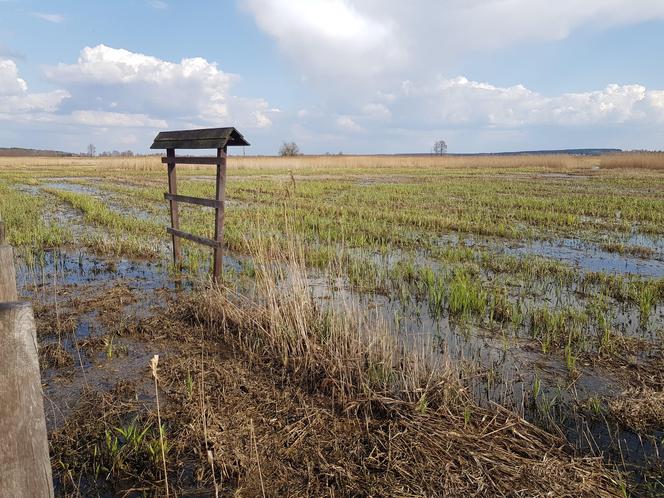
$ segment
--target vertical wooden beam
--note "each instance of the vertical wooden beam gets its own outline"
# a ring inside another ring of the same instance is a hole
[[[217,166],[216,183],[216,195],[215,199],[220,202],[220,206],[215,209],[215,241],[219,242],[223,244],[224,236],[223,232],[224,228],[224,215],[225,193],[226,174],[227,166],[226,162],[227,152],[227,147],[217,148],[217,158],[222,159]],[[223,248],[220,243],[220,246],[214,249],[213,281],[218,282],[222,272],[223,266]]]
[[[0,363],[2,370],[2,381],[0,385],[0,426],[3,432],[0,442],[0,495],[15,498],[50,498],[54,495],[46,427],[43,406],[43,399],[38,357],[35,322],[31,304],[14,302],[0,304]]]
[[[13,255],[13,248],[5,243],[5,235],[4,224],[0,220],[0,302],[18,301],[16,282],[16,278]]]
[[[175,149],[171,148],[167,148],[168,170],[168,175],[169,193],[176,195],[177,193],[177,184],[175,156]],[[177,201],[170,200],[170,205],[171,225],[174,230],[179,230],[179,218],[178,205]],[[179,267],[181,262],[180,239],[174,235],[172,237],[173,259],[175,267]]]

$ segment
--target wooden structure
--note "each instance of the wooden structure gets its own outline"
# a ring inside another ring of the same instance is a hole
[[[169,191],[163,195],[170,203],[171,227],[167,228],[167,232],[172,235],[173,253],[174,264],[177,268],[181,262],[181,255],[179,239],[182,238],[211,247],[214,251],[213,276],[215,282],[222,273],[223,253],[223,237],[227,147],[232,146],[245,146],[250,145],[234,127],[204,129],[160,132],[155,139],[150,149],[166,149],[166,157],[162,157],[162,163],[168,164],[168,177]],[[207,165],[216,165],[216,192],[215,199],[207,199],[178,195],[177,190],[176,164]],[[210,239],[182,231],[179,227],[179,217],[178,206],[180,202],[215,208],[215,239]],[[175,149],[217,149],[216,157],[182,156],[176,156]]]
[[[5,238],[4,225],[0,220],[0,303],[5,302],[16,301],[18,298],[17,293],[15,271],[13,259],[13,248],[5,243]]]
[[[15,272],[11,247],[4,243],[4,230],[0,221],[0,367],[3,376],[0,385],[0,427],[4,428],[0,439],[0,495],[15,498],[50,498],[54,495],[46,427],[44,414],[42,389],[38,358],[36,330],[32,307],[30,303],[17,302]]]

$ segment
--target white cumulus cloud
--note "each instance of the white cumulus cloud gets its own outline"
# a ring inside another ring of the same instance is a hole
[[[0,58],[0,95],[14,95],[26,92],[27,90],[27,83],[18,76],[18,70],[14,61],[9,59],[1,60]]]
[[[350,0],[250,0],[243,5],[252,12],[259,27],[274,38],[283,52],[293,59],[305,72],[305,76],[310,77],[333,74],[341,78],[345,76],[356,78],[366,75],[379,75],[392,65],[400,65],[405,54],[403,48],[396,43],[396,25],[393,20],[364,12],[361,5]]]
[[[664,117],[664,108],[661,104],[662,92],[657,90],[652,91],[641,85],[623,85],[611,84],[603,89],[589,92],[567,93],[555,96],[545,96],[522,85],[499,87],[488,83],[471,81],[464,77],[450,78],[439,77],[431,84],[421,84],[405,81],[394,105],[403,117],[410,121],[442,125],[462,125],[512,127],[535,125],[550,125],[573,126],[618,124],[651,120],[662,121]]]
[[[52,112],[56,110],[64,100],[70,96],[68,92],[63,90],[57,90],[49,92],[33,93],[29,92],[27,83],[19,76],[17,67],[14,61],[6,59],[0,59],[0,113],[5,115],[22,114],[36,112]]]
[[[366,104],[351,118],[362,126],[379,118],[385,126],[392,119],[401,126],[420,127],[496,127],[508,128],[547,125],[567,126],[618,125],[629,123],[664,122],[664,90],[648,90],[644,85],[620,85],[612,84],[601,90],[546,96],[519,84],[509,87],[499,87],[486,82],[472,81],[464,77],[448,78],[440,76],[427,83],[404,81],[399,90],[391,94],[388,102]]]
[[[270,125],[270,114],[274,111],[264,99],[241,98],[233,95],[231,88],[239,82],[239,76],[222,71],[216,64],[199,57],[183,59],[179,62],[170,62],[151,56],[126,50],[100,45],[93,47],[85,47],[75,64],[60,64],[46,68],[46,75],[53,82],[71,89],[73,103],[82,108],[145,115],[170,122],[197,123],[202,126],[240,123],[249,127],[264,127]]]
[[[38,133],[47,134],[50,143],[61,137],[64,143],[51,146],[59,149],[80,141],[81,147],[93,140],[99,148],[114,149],[118,143],[128,143],[128,136],[139,148],[148,146],[156,131],[166,129],[224,126],[237,126],[244,129],[264,130],[271,128],[273,116],[280,112],[263,99],[238,96],[234,90],[240,83],[240,77],[223,71],[216,64],[199,57],[185,58],[178,62],[173,62],[119,48],[98,45],[83,48],[75,63],[61,63],[44,68],[44,74],[55,89],[47,92],[31,92],[13,60],[0,58],[0,119],[4,124],[0,129],[0,141],[16,143],[16,137],[28,137],[36,141]],[[21,142],[25,146],[42,146],[46,145]]]
[[[445,69],[447,61],[474,51],[493,51],[520,42],[561,40],[582,27],[605,28],[664,18],[664,3],[660,0],[548,0],[420,0],[416,2],[404,2],[400,0],[250,0],[242,3],[253,15],[259,28],[275,39],[281,49],[300,69],[305,76],[341,78],[346,76],[379,77],[396,72],[430,68],[439,71]]]

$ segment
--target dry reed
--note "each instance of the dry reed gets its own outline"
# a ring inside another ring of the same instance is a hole
[[[197,293],[178,314],[232,343],[270,369],[282,384],[298,386],[320,400],[323,395],[334,412],[356,421],[361,434],[346,438],[315,425],[314,406],[307,409],[312,424],[301,427],[299,439],[319,448],[330,437],[343,456],[341,462],[320,463],[320,449],[307,456],[307,466],[334,473],[333,481],[343,495],[358,494],[404,496],[618,496],[620,476],[604,467],[599,459],[574,457],[570,448],[560,438],[533,426],[517,415],[499,407],[487,409],[474,404],[459,382],[457,373],[449,363],[432,354],[432,343],[408,348],[386,328],[359,309],[346,304],[340,314],[320,307],[309,290],[301,254],[291,247],[285,261],[270,262],[256,254],[258,294],[252,299],[235,294],[230,289],[214,288]],[[288,475],[289,458],[283,461],[272,457],[271,466],[281,479]],[[299,495],[293,482],[287,494]]]
[[[322,171],[330,169],[342,170],[393,168],[411,169],[426,168],[513,168],[560,169],[589,168],[598,162],[598,158],[563,154],[549,155],[493,155],[461,156],[447,155],[443,156],[425,155],[368,156],[340,155],[297,156],[293,157],[261,156],[229,156],[229,165],[231,169],[259,170],[263,169],[292,170],[313,170]],[[121,157],[0,157],[0,169],[14,169],[18,167],[29,169],[43,169],[64,168],[90,172],[102,170],[105,172],[130,171],[164,171],[161,156],[149,156]],[[186,171],[213,171],[211,167],[196,167],[186,166]]]
[[[660,170],[664,169],[664,152],[637,152],[633,153],[624,153],[601,156],[600,167],[604,169],[639,169]]]
[[[650,429],[656,431],[664,429],[664,392],[660,390],[656,390],[647,388],[635,389],[633,388],[626,391],[614,398],[609,400],[608,404],[611,415],[626,427],[630,428],[638,433],[646,432]]]

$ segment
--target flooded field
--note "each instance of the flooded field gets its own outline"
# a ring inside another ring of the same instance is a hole
[[[207,277],[210,261],[208,250],[185,243],[183,269],[172,268],[167,235],[166,174],[158,165],[145,169],[98,164],[55,167],[27,162],[0,166],[0,213],[16,251],[20,293],[35,306],[51,453],[60,495],[158,494],[163,487],[160,455],[154,453],[160,435],[168,434],[169,480],[180,495],[243,492],[260,495],[266,481],[275,483],[270,494],[314,494],[334,488],[340,496],[370,488],[375,495],[391,494],[371,476],[381,475],[385,486],[407,483],[413,495],[428,494],[411,483],[431,479],[429,465],[465,466],[488,480],[480,486],[469,476],[427,483],[466,494],[509,494],[509,479],[501,491],[490,476],[510,460],[526,469],[543,459],[550,466],[524,495],[544,494],[555,481],[587,481],[588,488],[558,489],[555,495],[654,496],[664,493],[664,183],[664,170],[605,170],[582,160],[576,166],[522,165],[517,168],[345,166],[329,171],[312,168],[228,168],[223,288],[211,287]],[[436,459],[408,454],[403,468],[372,452],[389,447],[396,429],[378,415],[393,410],[401,415],[403,434],[414,429],[410,422],[440,430],[441,442],[460,432],[478,436],[458,443],[458,452],[437,441]],[[212,198],[213,170],[181,167],[179,194]],[[210,238],[214,232],[212,213],[204,208],[181,206],[182,229]],[[337,365],[321,352],[333,344],[336,336],[340,355],[357,360],[357,370]],[[365,410],[380,429],[364,435],[349,415]],[[149,361],[157,353],[162,370],[158,391],[150,375]],[[301,474],[315,454],[331,455],[309,471],[310,490]],[[342,432],[372,441],[371,450],[339,439]],[[315,336],[317,347],[289,332],[280,343],[274,338],[290,329]],[[349,337],[369,338],[370,348],[361,354]],[[165,426],[157,424],[154,413],[157,397],[161,400]],[[496,450],[477,471],[475,453]]]

